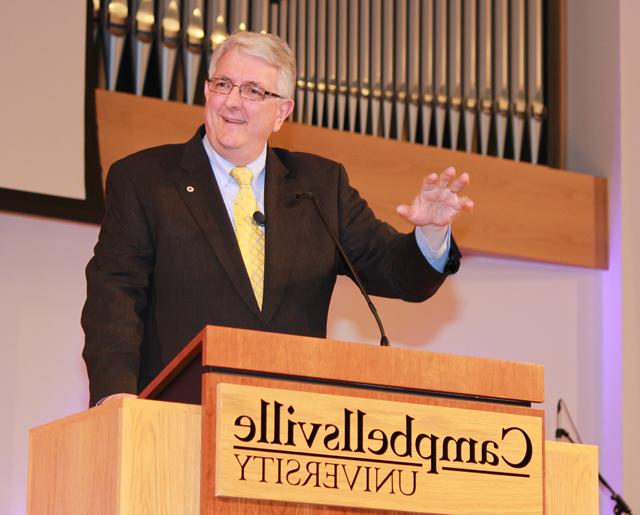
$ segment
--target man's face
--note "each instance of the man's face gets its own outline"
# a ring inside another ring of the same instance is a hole
[[[238,88],[233,88],[229,96],[210,92],[205,82],[205,124],[207,137],[215,150],[224,158],[236,165],[243,166],[255,160],[261,152],[271,133],[278,131],[293,109],[293,99],[279,99],[267,96],[263,101],[254,102],[241,98]],[[234,84],[253,83],[271,92],[277,93],[278,69],[262,59],[246,55],[234,49],[224,55],[217,63],[213,76],[229,78]]]

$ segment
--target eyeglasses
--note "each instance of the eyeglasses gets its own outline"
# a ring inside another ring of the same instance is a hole
[[[275,93],[270,92],[259,86],[251,83],[236,84],[227,78],[221,77],[213,77],[206,80],[209,91],[218,94],[225,95],[229,95],[232,91],[234,87],[238,88],[240,96],[244,99],[255,102],[262,101],[264,100],[266,96],[283,99],[284,97]]]

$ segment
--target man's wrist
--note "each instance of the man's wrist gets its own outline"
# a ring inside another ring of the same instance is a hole
[[[436,255],[442,254],[443,248],[447,242],[450,229],[449,225],[444,226],[430,225],[422,226],[416,228],[421,231],[430,250]]]

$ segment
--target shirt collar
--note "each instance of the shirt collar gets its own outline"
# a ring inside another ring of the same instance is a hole
[[[231,182],[235,183],[235,181],[230,175],[231,170],[237,166],[228,161],[217,152],[210,143],[205,133],[202,142],[215,176],[218,182],[225,185]],[[255,160],[244,166],[252,170],[253,176],[252,183],[258,181],[265,172],[266,162],[267,146],[266,142],[263,150]]]

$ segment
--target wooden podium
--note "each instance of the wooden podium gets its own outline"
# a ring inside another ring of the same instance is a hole
[[[597,448],[544,441],[544,412],[530,406],[543,401],[543,366],[208,326],[201,332],[137,399],[127,399],[88,410],[30,431],[28,514],[81,514],[358,513],[500,513],[597,514]]]

